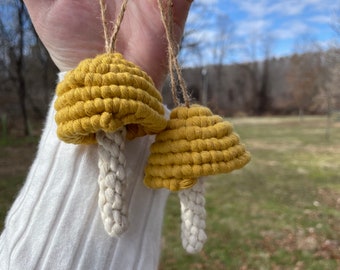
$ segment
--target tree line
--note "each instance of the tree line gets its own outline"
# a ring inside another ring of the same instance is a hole
[[[40,41],[33,27],[25,6],[22,0],[6,1],[1,1],[0,8],[0,107],[1,123],[2,133],[5,130],[16,130],[25,135],[30,135],[32,132],[32,126],[37,120],[41,121],[45,116],[50,99],[53,92],[55,79],[57,70],[50,58],[46,50]]]
[[[335,55],[340,55],[340,51],[337,49],[324,51],[319,51],[293,55],[279,58],[271,58],[258,62],[239,63],[221,66],[213,65],[184,69],[183,73],[193,100],[200,103],[205,103],[218,113],[228,117],[244,115],[254,116],[271,115],[282,115],[329,114],[340,109],[339,64],[335,63]],[[163,90],[165,102],[172,106],[169,86],[165,86]]]
[[[294,114],[329,114],[335,110],[340,110],[339,76],[340,72],[340,53],[337,45],[324,50],[309,41],[308,44],[313,44],[313,48],[297,51],[290,56],[279,58],[272,57],[272,49],[273,43],[269,36],[258,39],[251,39],[248,48],[249,61],[240,63],[225,64],[230,51],[233,38],[233,25],[227,14],[210,9],[200,1],[195,1],[192,7],[193,16],[188,23],[181,44],[180,60],[185,64],[189,59],[194,67],[183,69],[189,92],[193,99],[210,107],[217,112],[225,116],[247,115]],[[22,0],[5,0],[0,3],[0,112],[2,133],[7,132],[28,135],[33,131],[35,123],[41,124],[46,114],[49,104],[54,92],[57,70],[35,32],[24,4]],[[163,90],[164,102],[172,106],[170,91],[166,83]],[[216,28],[215,34],[208,39],[202,34],[202,29]],[[208,47],[214,64],[207,65],[204,61],[205,53]],[[334,24],[334,31],[340,36],[340,25],[337,20]],[[261,56],[258,55],[260,45]]]

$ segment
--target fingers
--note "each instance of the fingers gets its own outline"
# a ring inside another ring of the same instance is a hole
[[[54,4],[55,0],[23,0],[23,1],[26,6],[31,18],[33,22],[34,23],[39,15],[41,14],[45,14],[51,7]]]
[[[173,35],[172,38],[176,43],[179,43],[181,39],[188,14],[191,4],[194,0],[153,0],[153,2],[156,6],[158,10],[158,14],[160,11],[160,18],[161,16],[164,28],[168,29],[167,24],[170,22],[172,30],[171,35]],[[168,21],[169,18],[166,18],[167,15],[164,15],[171,11],[173,18]],[[168,9],[172,9],[170,10],[168,11]]]
[[[178,23],[182,23],[182,25],[185,21],[191,5],[191,3],[194,1],[190,0],[173,0],[174,11],[175,19],[176,19]]]
[[[175,33],[177,41],[179,41],[181,36],[183,32],[184,26],[190,9],[191,3],[194,1],[192,0],[173,0],[174,12],[174,22],[176,27],[175,30],[176,31]]]

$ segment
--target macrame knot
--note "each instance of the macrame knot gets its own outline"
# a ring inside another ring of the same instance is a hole
[[[164,108],[162,104],[162,97],[155,87],[151,78],[142,70],[134,64],[124,59],[122,55],[118,53],[104,53],[92,59],[85,59],[79,64],[77,68],[67,73],[64,80],[58,84],[56,91],[57,95],[57,99],[55,103],[56,114],[55,119],[58,126],[57,133],[59,138],[65,142],[79,144],[89,144],[96,143],[96,132],[103,131],[107,133],[115,131],[124,126],[127,128],[126,138],[131,139],[148,134],[158,133],[166,127],[166,121],[164,117]]]
[[[239,136],[234,132],[231,124],[218,115],[213,115],[209,108],[196,105],[189,107],[176,107],[171,113],[166,129],[157,135],[155,141],[151,147],[151,152],[145,172],[144,183],[151,188],[166,188],[172,191],[176,191],[186,189],[192,187],[197,181],[198,177],[230,172],[236,169],[240,169],[250,161],[250,155],[245,149],[244,145],[240,144]]]

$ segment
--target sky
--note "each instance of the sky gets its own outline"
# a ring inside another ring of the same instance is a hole
[[[334,31],[331,26],[332,22],[336,16],[336,12],[340,7],[340,2],[336,0],[195,0],[196,5],[204,6],[204,9],[193,8],[188,19],[188,24],[195,22],[199,18],[207,23],[200,26],[200,38],[212,40],[218,40],[221,36],[219,28],[216,23],[216,16],[224,17],[226,16],[230,19],[225,21],[232,27],[231,41],[229,45],[229,52],[224,61],[231,62],[246,61],[253,57],[250,51],[251,44],[257,44],[258,52],[256,57],[260,57],[261,45],[263,50],[263,40],[270,42],[271,55],[278,57],[288,55],[301,49],[297,44],[308,44],[307,40],[317,42],[322,48],[326,48],[335,37]],[[206,52],[204,62],[210,62],[213,54],[210,47],[210,51]]]

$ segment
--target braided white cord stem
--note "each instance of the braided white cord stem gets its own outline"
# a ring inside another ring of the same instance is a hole
[[[203,179],[198,179],[198,181],[192,188],[183,190],[178,193],[180,199],[181,207],[181,220],[182,218],[181,232],[182,244],[185,250],[189,253],[197,253],[202,249],[207,237],[205,233],[205,221],[206,217],[205,202],[204,194],[205,196],[205,189]]]
[[[125,199],[126,191],[126,184],[125,177],[126,179],[125,167],[126,161],[124,153],[125,143],[126,128],[124,127],[112,133],[97,132],[97,134],[99,161],[98,160],[99,172],[98,182],[99,186],[99,195],[98,202],[105,229],[110,236],[120,236],[127,228],[128,223],[127,214],[128,207]]]

